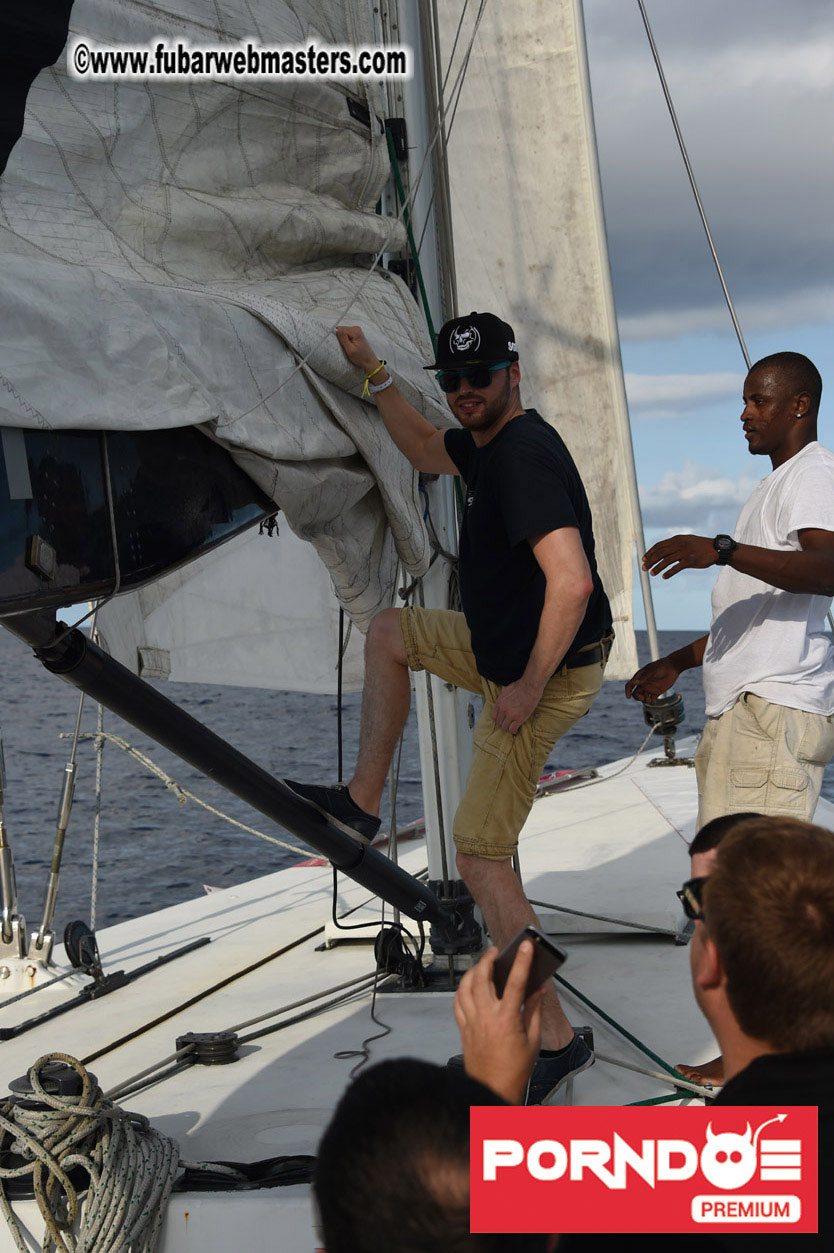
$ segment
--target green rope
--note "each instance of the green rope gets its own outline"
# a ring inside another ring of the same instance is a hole
[[[412,231],[410,210],[408,206],[392,135],[390,131],[386,130],[386,136],[393,177],[400,202],[403,208],[403,218],[406,228],[415,271],[433,349],[436,354],[437,339],[430,310],[427,293],[424,282],[415,239]]]
[[[685,1093],[682,1089],[678,1089],[673,1093],[628,1103],[626,1107],[649,1106],[656,1106],[678,1100],[687,1095],[691,1096],[691,1093]]]
[[[686,1077],[662,1059],[646,1045],[560,975],[556,974],[554,978],[570,992],[602,1018],[607,1024],[611,1026],[642,1052],[675,1078],[682,1079]]]

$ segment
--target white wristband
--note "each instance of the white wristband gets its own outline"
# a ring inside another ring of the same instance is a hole
[[[394,380],[389,374],[388,378],[382,383],[377,385],[369,384],[368,389],[370,394],[374,395],[386,389],[392,385]]]

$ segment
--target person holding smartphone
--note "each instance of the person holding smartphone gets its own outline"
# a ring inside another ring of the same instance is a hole
[[[834,1231],[834,1190],[826,1184],[834,1175],[834,943],[834,832],[790,817],[752,816],[742,819],[717,843],[708,873],[689,880],[681,889],[696,924],[689,949],[693,995],[720,1045],[724,1085],[714,1099],[717,1106],[817,1106],[819,1111],[820,1247],[829,1247]],[[541,992],[527,992],[534,946],[527,940],[520,946],[501,998],[491,977],[498,954],[493,948],[462,978],[454,1008],[467,1072],[509,1102],[520,1104],[538,1046]],[[564,1239],[564,1248],[583,1247],[576,1236]]]
[[[490,1088],[510,1104],[525,1104],[530,1077],[540,1051],[543,986],[528,992],[528,982],[535,955],[533,940],[525,938],[519,945],[502,993],[495,987],[494,972],[499,950],[493,946],[486,951],[478,963],[464,974],[454,1001],[454,1013],[462,1041],[464,1067],[470,1076]]]

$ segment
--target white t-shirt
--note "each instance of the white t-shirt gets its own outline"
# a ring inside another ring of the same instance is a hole
[[[716,717],[731,707],[743,692],[750,692],[773,703],[825,715],[834,714],[834,645],[825,628],[830,598],[821,595],[789,593],[726,566],[720,573],[712,592],[712,624],[702,666],[707,715]],[[814,441],[763,479],[741,510],[733,535],[737,542],[775,550],[800,551],[798,532],[806,527],[834,531],[834,453]]]

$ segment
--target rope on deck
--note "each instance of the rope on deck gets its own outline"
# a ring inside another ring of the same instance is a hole
[[[690,1087],[689,1081],[675,1068],[661,1058],[643,1042],[557,972],[553,977],[557,982],[594,1012],[605,1022],[625,1038],[641,1052],[652,1060],[674,1079],[676,1087],[679,1083]]]
[[[23,1103],[13,1098],[0,1108],[0,1148],[23,1159],[21,1165],[0,1167],[0,1206],[18,1251],[26,1253],[28,1249],[6,1194],[5,1179],[29,1177],[45,1225],[42,1253],[156,1253],[167,1202],[180,1161],[178,1144],[152,1128],[144,1116],[123,1110],[106,1099],[95,1080],[79,1061],[63,1053],[43,1055],[28,1071],[33,1099]],[[45,1067],[58,1062],[75,1070],[81,1080],[81,1094],[58,1096],[46,1091],[41,1079]],[[87,1188],[78,1186],[79,1170],[90,1178]]]

